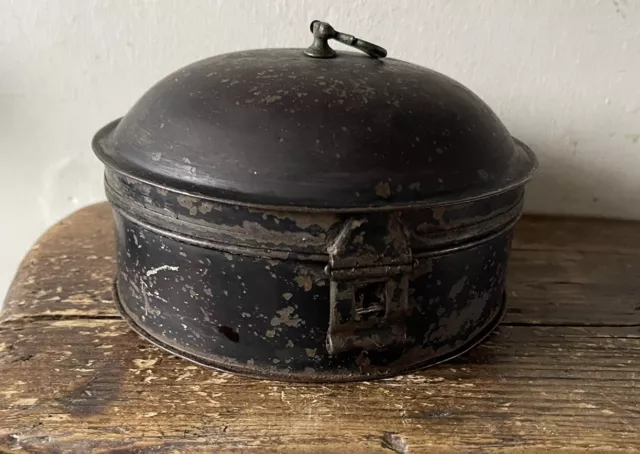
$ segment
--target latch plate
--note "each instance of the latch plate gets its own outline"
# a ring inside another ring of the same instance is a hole
[[[333,355],[355,349],[366,350],[380,350],[406,342],[406,317],[408,310],[408,299],[409,277],[414,265],[406,234],[398,215],[382,213],[360,218],[351,218],[346,221],[328,249],[331,261],[326,268],[331,280],[330,291],[330,324],[327,336],[327,351]]]

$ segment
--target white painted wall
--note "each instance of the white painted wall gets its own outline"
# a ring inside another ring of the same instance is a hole
[[[342,30],[383,45],[392,56],[428,66],[454,77],[480,95],[498,114],[514,134],[532,146],[540,158],[541,170],[528,191],[526,209],[531,212],[586,214],[640,219],[640,0],[333,0],[255,0],[251,1],[171,0],[0,0],[0,294],[1,298],[22,256],[46,227],[83,205],[103,199],[100,165],[90,151],[89,142],[96,129],[121,114],[155,81],[181,66],[208,56],[238,49],[262,47],[306,46],[310,41],[308,25],[312,19],[324,19]]]

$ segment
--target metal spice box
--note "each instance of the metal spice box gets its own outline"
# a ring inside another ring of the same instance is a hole
[[[349,381],[388,377],[432,365],[462,353],[487,336],[500,320],[505,304],[505,275],[513,227],[521,213],[524,187],[537,165],[534,154],[512,136],[485,103],[458,82],[431,70],[387,57],[383,48],[336,31],[325,22],[312,22],[313,44],[307,49],[267,49],[236,52],[205,59],[179,70],[153,86],[124,117],[103,127],[95,136],[92,148],[106,166],[105,185],[116,221],[118,262],[116,297],[120,310],[136,332],[166,350],[206,366],[249,375],[296,381]],[[334,52],[327,40],[335,39],[367,53]]]

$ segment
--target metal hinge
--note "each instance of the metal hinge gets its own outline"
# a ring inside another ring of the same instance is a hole
[[[409,278],[414,266],[406,234],[397,214],[382,213],[360,218],[351,218],[346,221],[328,249],[330,260],[325,270],[330,277],[330,324],[327,336],[327,350],[332,355],[355,349],[366,350],[380,350],[406,342],[406,317],[408,309],[408,296]]]

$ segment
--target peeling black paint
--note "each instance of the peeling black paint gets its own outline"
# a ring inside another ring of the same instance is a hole
[[[448,246],[415,254],[411,262],[406,304],[400,323],[383,310],[367,314],[367,302],[352,322],[369,341],[331,354],[326,346],[330,315],[331,276],[325,273],[331,254],[311,254],[292,259],[268,249],[243,250],[243,254],[225,252],[210,244],[205,246],[191,236],[173,237],[174,232],[136,220],[119,208],[115,212],[118,243],[118,298],[125,314],[139,332],[173,352],[205,365],[237,372],[300,381],[341,381],[379,378],[426,366],[457,354],[488,333],[502,314],[505,270],[514,218],[507,224],[499,217],[492,236],[481,235],[476,241],[461,245],[455,235],[450,236]],[[386,328],[396,335],[402,325],[401,343],[385,345]],[[357,308],[346,308],[343,316],[349,321]],[[381,259],[392,257],[387,248]],[[409,246],[416,238],[406,235]],[[366,327],[371,320],[375,321],[368,332]],[[335,233],[327,231],[327,237],[335,238]],[[281,215],[296,218],[291,212]],[[416,212],[410,217],[421,218]]]

